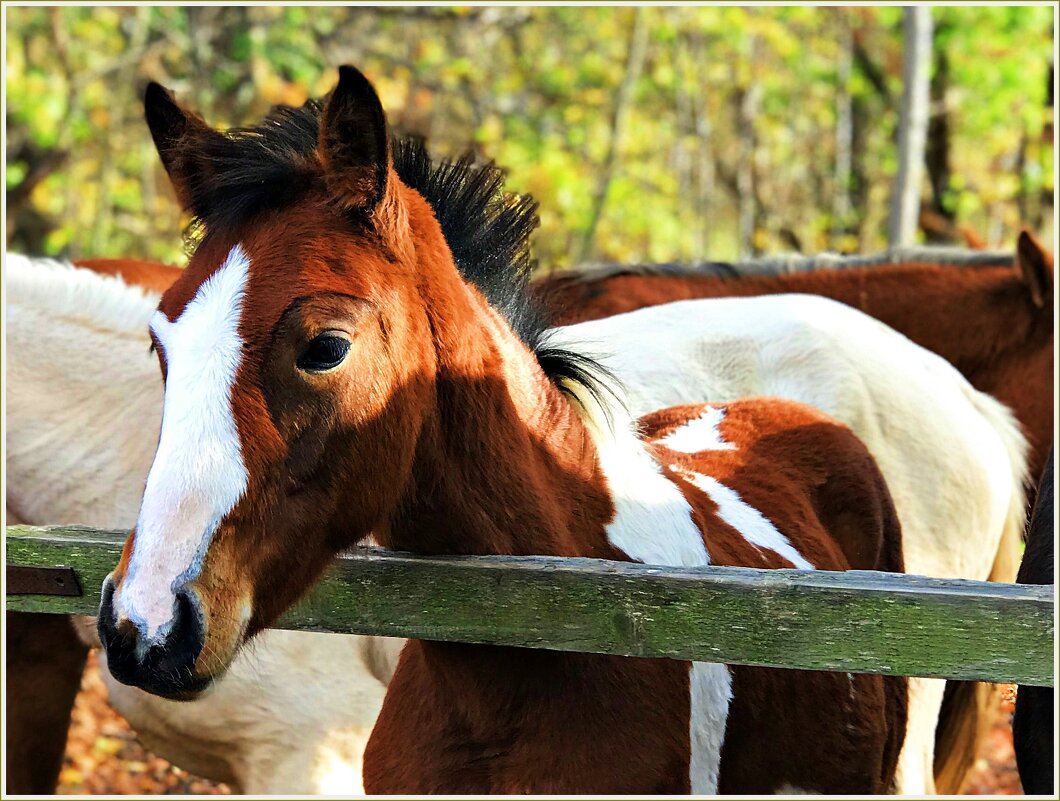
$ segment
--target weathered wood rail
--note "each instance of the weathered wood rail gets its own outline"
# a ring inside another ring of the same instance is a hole
[[[368,548],[340,558],[323,581],[276,624],[281,628],[370,634],[640,656],[663,657],[782,667],[1054,685],[1054,588],[1000,584],[856,571],[846,573],[732,568],[671,568],[593,560],[538,557],[421,557]],[[102,580],[118,560],[125,533],[82,528],[11,526],[6,535],[7,581],[20,566],[68,566],[75,569],[84,592],[79,595],[7,595],[7,610],[95,614]]]

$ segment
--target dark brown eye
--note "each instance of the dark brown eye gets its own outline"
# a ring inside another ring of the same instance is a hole
[[[311,341],[302,352],[297,361],[297,367],[301,370],[309,372],[320,372],[332,369],[340,364],[346,356],[350,347],[350,341],[342,336],[328,333],[320,335]]]

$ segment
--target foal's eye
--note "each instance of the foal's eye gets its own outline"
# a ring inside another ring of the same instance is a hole
[[[346,356],[350,347],[350,341],[342,336],[328,333],[316,337],[309,343],[298,358],[297,367],[303,371],[318,372],[329,370],[340,364]]]

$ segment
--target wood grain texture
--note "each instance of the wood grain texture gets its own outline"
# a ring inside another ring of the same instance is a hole
[[[640,656],[660,656],[738,664],[1054,685],[1054,587],[1012,585],[857,571],[847,573],[733,568],[668,568],[637,564],[545,557],[423,557],[364,548],[338,559],[326,578],[276,624],[281,628],[370,634]],[[94,614],[102,581],[116,562],[126,533],[70,527],[7,527],[6,552],[8,565],[66,565],[76,569],[86,594],[79,598],[35,595],[8,596],[7,610]]]

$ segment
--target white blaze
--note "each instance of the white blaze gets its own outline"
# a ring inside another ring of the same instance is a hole
[[[242,341],[238,332],[249,262],[241,246],[235,246],[220,268],[204,282],[178,319],[171,322],[159,311],[149,323],[163,350],[168,368],[159,445],[147,480],[127,575],[114,601],[118,618],[129,618],[148,640],[161,638],[171,624],[176,590],[199,574],[208,545],[221,519],[232,509],[245,492],[248,479],[232,409],[231,394],[241,357]]]

